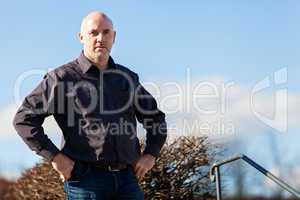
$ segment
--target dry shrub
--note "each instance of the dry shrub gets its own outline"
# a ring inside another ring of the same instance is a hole
[[[162,149],[161,154],[152,170],[147,174],[141,184],[141,185],[145,193],[145,199],[210,199],[214,193],[213,185],[210,183],[208,175],[211,157],[214,155],[208,151],[207,137],[181,137],[171,143],[165,145]],[[63,191],[63,185],[59,178],[58,173],[53,169],[49,163],[45,162],[36,165],[36,166],[29,170],[25,171],[19,180],[9,188],[3,199],[6,200],[60,200],[65,199],[65,195]]]
[[[145,180],[141,184],[145,192],[146,199],[208,199],[213,196],[215,192],[214,185],[212,185],[209,179],[209,170],[212,158],[213,158],[216,151],[208,151],[207,137],[186,137],[182,136],[170,144],[165,145],[161,151],[161,156],[157,159],[156,164],[150,172],[146,174]]]
[[[65,199],[65,195],[63,189],[63,185],[60,179],[58,174],[52,167],[48,162],[43,162],[38,164],[31,169],[25,171],[22,175],[17,181],[16,183],[9,187],[8,192],[4,195],[3,200],[60,200]]]

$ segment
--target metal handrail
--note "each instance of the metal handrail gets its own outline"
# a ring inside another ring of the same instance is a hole
[[[259,171],[264,175],[273,181],[282,188],[289,192],[296,197],[300,199],[300,193],[289,185],[280,179],[264,168],[245,155],[241,154],[236,156],[229,159],[218,162],[214,164],[213,165],[210,170],[210,177],[211,181],[216,183],[216,186],[217,200],[222,200],[221,182],[220,167],[223,165],[228,164],[235,161],[240,159],[244,161]]]

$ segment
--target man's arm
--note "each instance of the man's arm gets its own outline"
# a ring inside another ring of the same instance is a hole
[[[54,156],[60,152],[59,150],[44,132],[42,125],[46,117],[54,113],[54,105],[55,103],[57,79],[55,74],[50,74],[48,73],[35,89],[25,98],[14,117],[13,124],[17,132],[30,149],[34,151],[48,161],[52,160]]]
[[[162,147],[166,140],[167,134],[167,127],[165,119],[165,114],[158,109],[156,101],[152,95],[139,83],[136,91],[136,95],[134,101],[136,117],[139,122],[142,123],[146,131],[146,144],[144,154],[149,154],[157,158]]]
[[[139,179],[142,179],[145,174],[153,167],[155,163],[155,159],[159,156],[160,151],[166,140],[167,134],[167,127],[165,119],[165,114],[158,109],[156,101],[154,98],[138,81],[138,84],[136,90],[134,102],[135,111],[137,119],[142,124],[146,131],[146,145],[144,150],[143,155],[138,161],[135,166],[135,170],[137,175]]]
[[[38,86],[27,96],[18,110],[13,120],[13,124],[17,132],[30,149],[34,151],[48,161],[50,161],[54,169],[59,173],[62,180],[64,181],[70,178],[72,170],[74,166],[74,161],[65,155],[59,152],[60,151],[44,132],[42,125],[46,117],[53,114],[57,113],[58,105],[60,103],[64,103],[63,95],[58,93],[58,87],[59,83],[58,78],[54,72],[50,72],[44,76],[44,78]]]

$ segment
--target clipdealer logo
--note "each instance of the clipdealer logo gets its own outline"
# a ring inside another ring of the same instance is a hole
[[[276,71],[271,75],[267,76],[256,84],[251,91],[250,100],[250,108],[255,117],[262,122],[272,128],[282,133],[286,133],[288,128],[288,90],[287,86],[288,78],[288,71],[287,66]],[[255,107],[255,100],[258,94],[262,93],[271,88],[276,89],[273,95],[273,113],[271,117],[265,115],[261,112]]]

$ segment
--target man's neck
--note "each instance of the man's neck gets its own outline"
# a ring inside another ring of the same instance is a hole
[[[85,57],[94,65],[98,68],[98,69],[103,70],[107,69],[108,65],[109,56],[100,58],[97,60],[94,59],[89,57],[89,56],[85,54]]]
[[[99,62],[100,61],[96,62],[92,62],[94,66],[95,65],[98,69],[103,70],[107,69],[108,65],[108,57],[106,60],[102,60]]]

